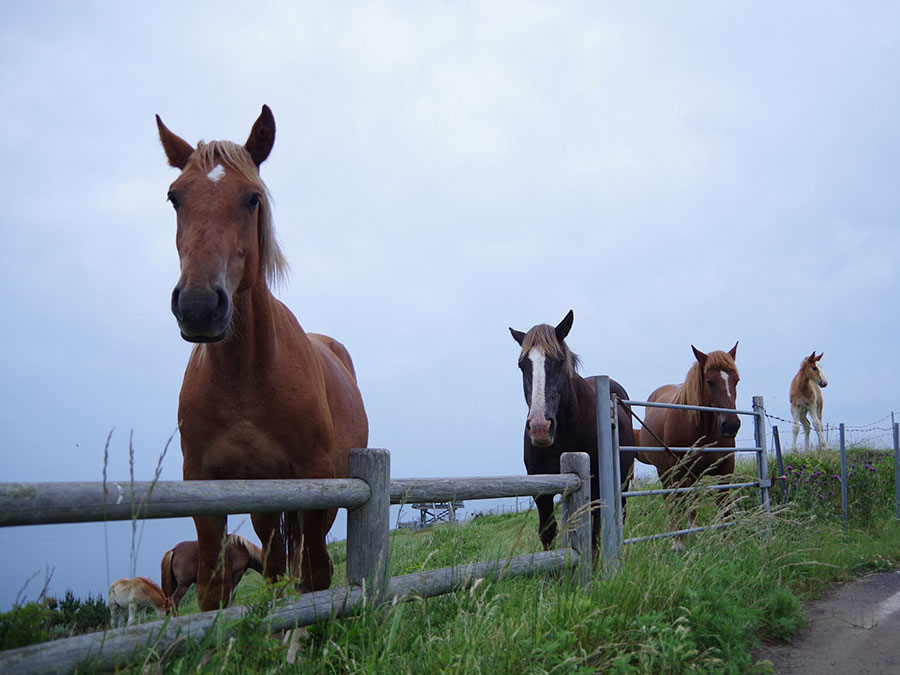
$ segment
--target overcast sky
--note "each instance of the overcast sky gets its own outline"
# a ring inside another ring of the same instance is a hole
[[[154,113],[186,140],[245,139],[264,102],[274,110],[278,138],[261,174],[274,196],[276,228],[293,272],[279,295],[307,330],[331,334],[346,344],[354,359],[370,422],[370,446],[390,449],[394,477],[523,474],[521,438],[526,410],[509,325],[522,330],[576,313],[568,344],[583,357],[585,374],[609,373],[640,399],[661,384],[681,381],[693,358],[690,347],[728,350],[738,339],[739,407],[761,394],[771,415],[789,417],[787,387],[805,354],[824,350],[826,422],[886,428],[897,401],[900,117],[900,9],[895,3],[771,2],[591,3],[587,2],[279,3],[35,3],[0,4],[0,181],[5,193],[0,251],[2,481],[100,481],[110,431],[108,476],[127,479],[129,438],[133,434],[135,478],[147,481],[175,427],[178,390],[191,346],[181,339],[168,302],[179,271],[167,187],[175,177],[158,142]],[[20,599],[37,597],[45,569],[54,569],[50,592],[104,593],[109,581],[136,573],[158,579],[158,559],[174,542],[195,537],[190,519],[147,522],[134,564],[130,523],[0,529],[4,558],[0,610],[8,609],[34,572]],[[163,462],[163,480],[181,479],[181,458],[177,435]]]

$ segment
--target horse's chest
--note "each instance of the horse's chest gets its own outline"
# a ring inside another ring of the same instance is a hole
[[[330,423],[314,403],[287,396],[280,398],[259,397],[250,392],[232,392],[227,396],[193,397],[183,390],[179,410],[180,428],[185,464],[185,478],[190,474],[212,478],[258,478],[299,476],[321,473],[324,469],[312,465],[315,458],[320,457],[332,441]]]

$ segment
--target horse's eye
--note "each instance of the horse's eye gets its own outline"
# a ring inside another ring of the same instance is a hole
[[[252,211],[257,208],[260,202],[261,198],[261,193],[254,193],[250,198],[247,205],[248,209]]]
[[[714,385],[714,380],[712,379],[707,379],[706,381],[707,385],[712,386]]]
[[[167,195],[167,199],[172,205],[176,211],[179,207],[179,203],[176,197],[172,191],[169,191]]]

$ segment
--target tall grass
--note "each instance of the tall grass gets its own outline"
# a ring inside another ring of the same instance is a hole
[[[257,576],[250,577],[252,617],[232,642],[211,643],[164,662],[165,672],[236,672],[285,670],[308,673],[581,673],[770,672],[766,664],[754,664],[752,654],[759,642],[785,640],[804,624],[802,602],[836,580],[847,579],[863,571],[900,566],[900,553],[896,546],[900,528],[880,494],[870,486],[856,489],[860,508],[870,492],[874,501],[868,515],[844,533],[839,518],[825,517],[805,501],[776,503],[771,514],[761,511],[755,491],[739,495],[734,509],[741,514],[740,524],[725,531],[709,531],[690,537],[685,552],[676,554],[667,540],[636,543],[625,548],[617,575],[605,579],[598,571],[586,589],[572,583],[567,575],[474,583],[454,594],[426,600],[412,599],[382,607],[366,607],[359,616],[310,626],[295,665],[286,665],[287,644],[264,630],[264,613],[273,601],[270,589]],[[391,534],[392,575],[539,550],[535,512],[481,517],[459,526],[440,526],[421,532],[398,531]],[[626,537],[664,529],[670,515],[658,497],[630,501]],[[700,499],[701,521],[712,522],[718,517],[711,497]],[[338,580],[344,556],[342,544],[332,546]]]
[[[739,515],[739,524],[726,530],[709,531],[688,537],[686,551],[675,553],[669,540],[640,542],[625,547],[618,573],[606,578],[598,571],[586,587],[577,585],[565,574],[493,582],[475,581],[454,594],[429,599],[411,598],[382,606],[366,606],[357,616],[313,625],[298,643],[297,659],[288,664],[289,641],[266,629],[266,614],[291,584],[267,585],[258,574],[249,571],[238,587],[236,601],[251,608],[248,615],[230,627],[234,632],[214,631],[202,645],[190,645],[178,654],[147,653],[133,671],[177,673],[301,672],[306,673],[668,673],[695,672],[720,673],[771,672],[769,665],[753,663],[753,649],[762,642],[786,640],[804,624],[802,602],[837,580],[848,579],[864,571],[900,567],[899,527],[881,475],[893,475],[879,457],[875,470],[860,471],[851,485],[855,507],[867,516],[854,518],[847,533],[832,510],[824,510],[824,501],[801,492],[816,486],[801,480],[785,501],[775,483],[772,512],[761,511],[755,491],[736,493],[733,511]],[[391,532],[391,575],[539,551],[536,512],[523,513],[483,516],[458,526],[443,525],[419,532]],[[665,530],[671,517],[660,497],[629,500],[626,538]],[[792,466],[822,471],[830,470],[832,458],[818,455],[789,458]],[[720,518],[712,495],[698,498],[701,523],[708,524]],[[344,579],[346,551],[343,541],[330,546],[337,580]],[[198,611],[191,591],[182,603],[181,614]],[[862,451],[856,464],[872,466],[871,458]]]

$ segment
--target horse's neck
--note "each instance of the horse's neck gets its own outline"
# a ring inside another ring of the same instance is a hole
[[[792,398],[795,396],[803,400],[810,401],[815,401],[820,390],[818,384],[812,379],[808,377],[805,368],[795,376],[791,392]]]
[[[563,443],[569,440],[576,441],[586,430],[588,434],[596,432],[596,400],[592,392],[594,385],[593,380],[583,378],[577,374],[567,380],[567,384],[561,396],[557,413],[558,427],[558,442]]]
[[[284,305],[272,295],[267,286],[261,280],[253,287],[234,296],[234,315],[228,337],[223,342],[199,346],[204,350],[203,358],[211,358],[218,372],[246,382],[249,377],[259,377],[270,371],[268,367],[276,363],[280,339],[278,333],[290,317],[293,330],[292,339],[299,339],[307,344],[311,352],[312,347],[301,327],[297,324]]]

